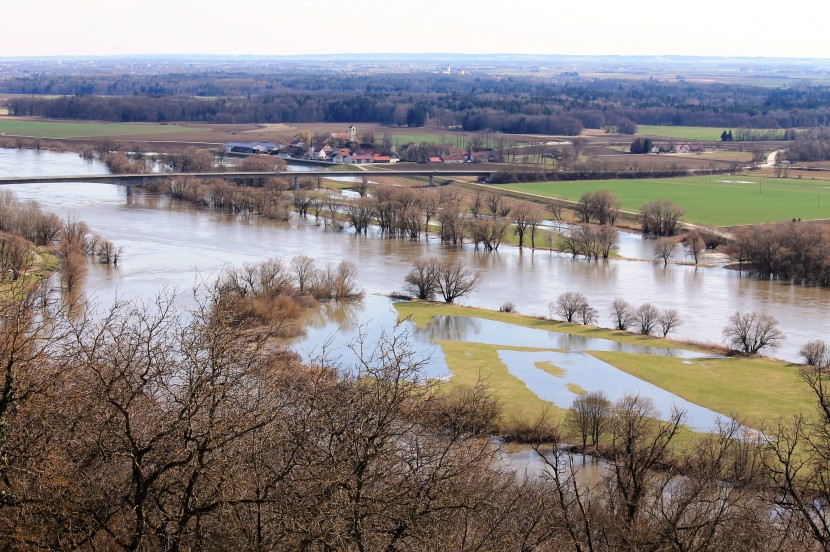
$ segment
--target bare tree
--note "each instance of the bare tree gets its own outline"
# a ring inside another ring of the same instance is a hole
[[[568,322],[573,322],[576,317],[589,308],[587,297],[581,293],[568,291],[563,293],[558,296],[555,302],[550,303],[549,308],[551,315],[555,314]]]
[[[11,281],[16,281],[34,267],[36,257],[33,248],[32,244],[23,238],[15,235],[5,235],[0,237],[0,270],[4,274],[0,277],[0,281],[7,281],[10,276]]]
[[[722,332],[723,338],[729,347],[747,354],[756,354],[765,349],[776,349],[785,336],[778,327],[777,320],[769,314],[753,312],[737,312],[729,316],[727,325]]]
[[[674,251],[676,243],[674,240],[667,238],[659,238],[655,244],[655,259],[664,261],[663,262],[665,268]]]
[[[683,323],[677,310],[673,309],[667,309],[660,314],[657,322],[663,337],[665,338],[672,331]]]
[[[531,243],[531,248],[535,248],[535,242],[540,225],[544,218],[544,214],[540,209],[532,207],[528,211],[526,219]]]
[[[764,456],[766,471],[775,489],[782,495],[776,503],[781,512],[782,522],[795,527],[795,539],[803,541],[802,547],[807,548],[806,543],[814,542],[820,550],[830,550],[830,521],[827,516],[825,500],[816,498],[830,496],[830,464],[827,460],[830,453],[830,390],[828,368],[822,365],[807,366],[800,369],[800,376],[813,394],[817,402],[817,413],[809,418],[801,415],[791,420],[782,420],[765,436],[770,454]]]
[[[501,195],[494,193],[490,193],[487,197],[486,202],[492,217],[506,217],[511,213],[511,208],[504,200]]]
[[[357,284],[357,267],[352,261],[342,261],[335,266],[333,263],[328,263],[324,268],[314,271],[314,277],[309,283],[310,290],[315,299],[322,301],[354,301],[362,299],[364,293]]]
[[[637,395],[627,395],[614,404],[609,425],[613,458],[609,500],[612,511],[618,512],[620,526],[619,537],[624,548],[637,548],[638,524],[645,508],[649,486],[648,479],[656,466],[666,463],[670,454],[669,445],[682,428],[686,414],[678,410],[671,411],[666,422],[654,422],[659,416],[650,399]]]
[[[305,293],[316,269],[315,264],[313,259],[304,255],[292,257],[291,264],[291,268],[294,273],[295,282],[297,287],[297,291],[301,294]]]
[[[497,250],[506,232],[509,225],[508,219],[491,217],[468,220],[469,233],[477,250],[480,244],[488,252]]]
[[[554,220],[558,221],[562,221],[562,203],[556,201],[549,203],[548,208]]]
[[[331,222],[332,226],[336,228],[340,226],[337,221],[337,216],[339,207],[339,203],[336,197],[332,195],[326,197],[325,202],[325,207],[328,212],[328,218]]]
[[[292,195],[292,203],[301,218],[305,218],[307,216],[309,208],[311,207],[314,199],[314,195],[303,190],[297,190]]]
[[[406,286],[406,290],[418,299],[427,300],[432,300],[435,296],[437,284],[436,277],[437,268],[439,263],[434,257],[429,259],[415,262],[412,268],[405,278]]]
[[[592,192],[586,192],[580,199],[581,204],[580,211],[583,218],[583,222],[590,222],[590,218],[595,218],[598,224],[602,225],[609,224],[614,224],[618,215],[620,207],[620,201],[614,194],[607,190],[603,189]]]
[[[581,439],[582,447],[586,448],[589,438],[592,445],[597,445],[603,432],[606,428],[611,411],[611,405],[603,391],[597,391],[579,395],[574,399],[566,416],[566,426]]]
[[[817,338],[806,343],[799,349],[799,355],[804,359],[804,363],[808,366],[821,366],[825,367],[830,365],[830,348],[826,342]]]
[[[425,219],[425,224],[424,228],[427,233],[429,232],[429,226],[431,219],[437,215],[440,204],[440,196],[433,191],[427,191],[422,195],[421,202]]]
[[[606,259],[609,257],[610,253],[617,245],[617,239],[618,235],[616,229],[609,224],[603,224],[597,231],[597,246],[602,258]]]
[[[483,202],[483,195],[481,191],[477,191],[474,195],[470,203],[469,207],[471,215],[475,218],[481,217],[484,200]]]
[[[590,325],[598,323],[598,311],[586,303],[582,305],[581,304],[578,314],[581,321],[583,325]]]
[[[695,264],[698,264],[700,253],[705,250],[706,247],[705,242],[699,231],[693,229],[687,232],[683,239],[687,249],[687,256],[693,258]]]
[[[671,236],[675,234],[680,218],[683,216],[684,210],[669,200],[656,200],[645,204],[639,209],[642,216],[642,225],[644,234],[652,234],[658,236]]]
[[[649,303],[645,303],[636,310],[635,315],[636,317],[634,325],[639,333],[643,335],[651,335],[656,327],[660,316],[659,310]]]
[[[359,181],[355,183],[354,189],[359,195],[363,199],[366,195],[368,190],[369,184],[367,177],[362,176]]]
[[[531,209],[527,204],[522,203],[516,206],[512,211],[513,215],[512,218],[514,226],[514,234],[518,236],[519,240],[519,247],[523,248],[525,233],[529,226],[529,221]]]
[[[117,265],[123,252],[122,248],[116,246],[109,240],[102,239],[97,242],[97,248],[95,252],[98,258],[99,263],[109,265]]]
[[[610,315],[615,329],[624,331],[635,324],[637,316],[634,307],[622,298],[616,298],[613,303],[610,309]]]
[[[452,303],[456,299],[472,291],[477,287],[479,280],[478,276],[463,265],[460,261],[456,262],[448,262],[450,261],[437,264],[435,275],[435,280],[438,292],[447,303]]]
[[[371,225],[373,210],[373,203],[370,199],[362,197],[356,201],[349,203],[346,207],[346,213],[352,226],[357,234],[367,234],[370,223]]]

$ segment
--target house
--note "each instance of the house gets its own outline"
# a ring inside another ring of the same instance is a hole
[[[489,151],[475,151],[468,155],[468,161],[476,163],[496,162],[496,154],[491,150]]]
[[[443,161],[441,157],[429,157],[428,160],[428,162],[434,164],[438,164],[443,163]]]
[[[225,145],[225,152],[230,154],[245,155],[274,154],[280,150],[281,146],[274,143],[256,142],[244,143],[232,142]]]
[[[446,164],[463,163],[465,162],[465,157],[462,155],[448,155],[446,154],[441,156],[442,162]]]
[[[353,164],[370,164],[374,162],[373,156],[369,154],[360,154],[356,155],[352,155],[351,158]]]
[[[660,154],[661,152],[661,148],[659,147],[661,146],[655,145],[650,149],[649,153],[654,154]]]
[[[301,143],[292,144],[283,148],[283,151],[288,154],[295,158],[302,158],[306,157],[307,152],[305,144]]]
[[[334,150],[327,142],[321,147],[319,151],[315,152],[315,156],[317,159],[324,160],[328,159],[330,155]]]
[[[385,163],[389,164],[398,162],[400,158],[396,154],[386,155],[376,153],[372,155],[374,163]]]
[[[354,164],[352,157],[348,154],[343,155],[334,151],[328,159],[333,163],[340,164]]]
[[[691,152],[690,151],[690,149],[688,145],[682,144],[680,145],[673,145],[670,151],[672,153],[679,153],[683,154]]]

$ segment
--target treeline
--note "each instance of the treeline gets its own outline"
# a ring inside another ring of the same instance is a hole
[[[746,266],[752,272],[767,278],[790,280],[800,283],[826,286],[830,285],[830,231],[822,225],[797,222],[753,226],[739,229],[734,232],[735,238],[729,245],[729,254],[739,262],[741,267]]]
[[[824,161],[830,159],[830,133],[825,129],[814,129],[807,132],[797,133],[796,137],[788,146],[785,155],[788,161],[797,162]]]
[[[95,258],[100,264],[117,265],[124,251],[112,242],[91,231],[87,225],[73,216],[63,219],[57,215],[43,211],[36,201],[19,201],[10,190],[0,191],[0,282],[10,278],[11,282],[36,280],[43,276],[37,266],[43,264],[43,253],[37,253],[35,246],[42,247],[58,256],[61,263],[61,283],[66,291],[72,292],[84,274],[88,258]]]
[[[494,172],[486,181],[492,184],[500,184],[530,182],[557,181],[588,180],[623,179],[652,178],[665,178],[683,176],[687,176],[691,173],[689,169],[673,168],[635,168],[631,170],[619,170],[609,169],[602,166],[598,167],[594,164],[587,164],[580,168],[578,164],[574,170],[558,171],[526,170],[518,169]],[[732,172],[731,168],[719,168],[701,169],[695,170],[695,174],[716,174]]]
[[[516,133],[578,134],[582,128],[608,128],[631,134],[638,124],[784,129],[827,125],[830,114],[830,89],[821,86],[793,88],[786,91],[742,85],[647,81],[548,79],[529,77],[496,78],[424,73],[357,75],[321,71],[317,76],[289,71],[263,74],[207,73],[147,75],[42,75],[11,78],[0,84],[1,92],[33,95],[10,98],[8,106],[12,115],[111,121],[243,123],[289,122],[372,122],[400,126],[430,126]]]

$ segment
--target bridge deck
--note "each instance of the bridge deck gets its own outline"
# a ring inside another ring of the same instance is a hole
[[[73,175],[45,176],[24,176],[0,177],[0,185],[10,184],[63,182],[107,182],[128,185],[139,185],[153,181],[169,178],[186,177],[200,179],[218,178],[222,179],[243,178],[266,178],[270,177],[285,178],[330,177],[361,177],[372,178],[396,176],[437,177],[456,177],[460,176],[479,177],[486,177],[492,175],[494,171],[478,170],[399,170],[377,171],[337,171],[317,170],[315,171],[280,172],[227,172],[119,174]]]

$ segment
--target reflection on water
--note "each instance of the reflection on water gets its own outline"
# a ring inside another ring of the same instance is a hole
[[[467,317],[449,316],[439,316],[434,318],[423,328],[414,327],[413,332],[413,337],[420,340],[431,342],[437,340],[460,341],[482,341],[478,337],[481,335],[483,319]]]
[[[371,352],[382,337],[405,336],[412,335],[416,325],[408,321],[398,323],[398,315],[388,298],[374,295],[366,297],[361,303],[322,303],[320,310],[310,309],[307,314],[310,324],[305,335],[286,341],[307,361],[323,357],[342,366],[347,367],[355,363],[359,355],[358,351],[362,342],[365,346],[364,352]],[[429,340],[417,339],[408,339],[408,344],[418,362],[423,362],[422,373],[425,378],[448,378],[450,373],[441,349]],[[367,312],[373,313],[370,318],[365,317]]]
[[[546,462],[552,463],[557,462],[560,468],[562,476],[574,475],[577,483],[583,490],[596,486],[602,482],[604,473],[609,467],[607,463],[600,459],[593,457],[575,453],[568,453],[560,450],[555,453],[552,447],[547,446],[539,451],[544,455],[545,461],[540,457],[540,453],[529,446],[525,445],[508,444],[501,447],[497,461],[497,465],[516,473],[521,477],[527,477],[534,479],[551,475],[551,468]]]
[[[684,358],[698,358],[712,355],[697,352],[665,347],[655,347],[619,342],[606,339],[531,328],[497,321],[470,317],[448,316],[437,316],[422,329],[416,327],[412,332],[415,338],[434,340],[455,340],[516,347],[528,347],[580,351],[585,350],[636,353]]]

